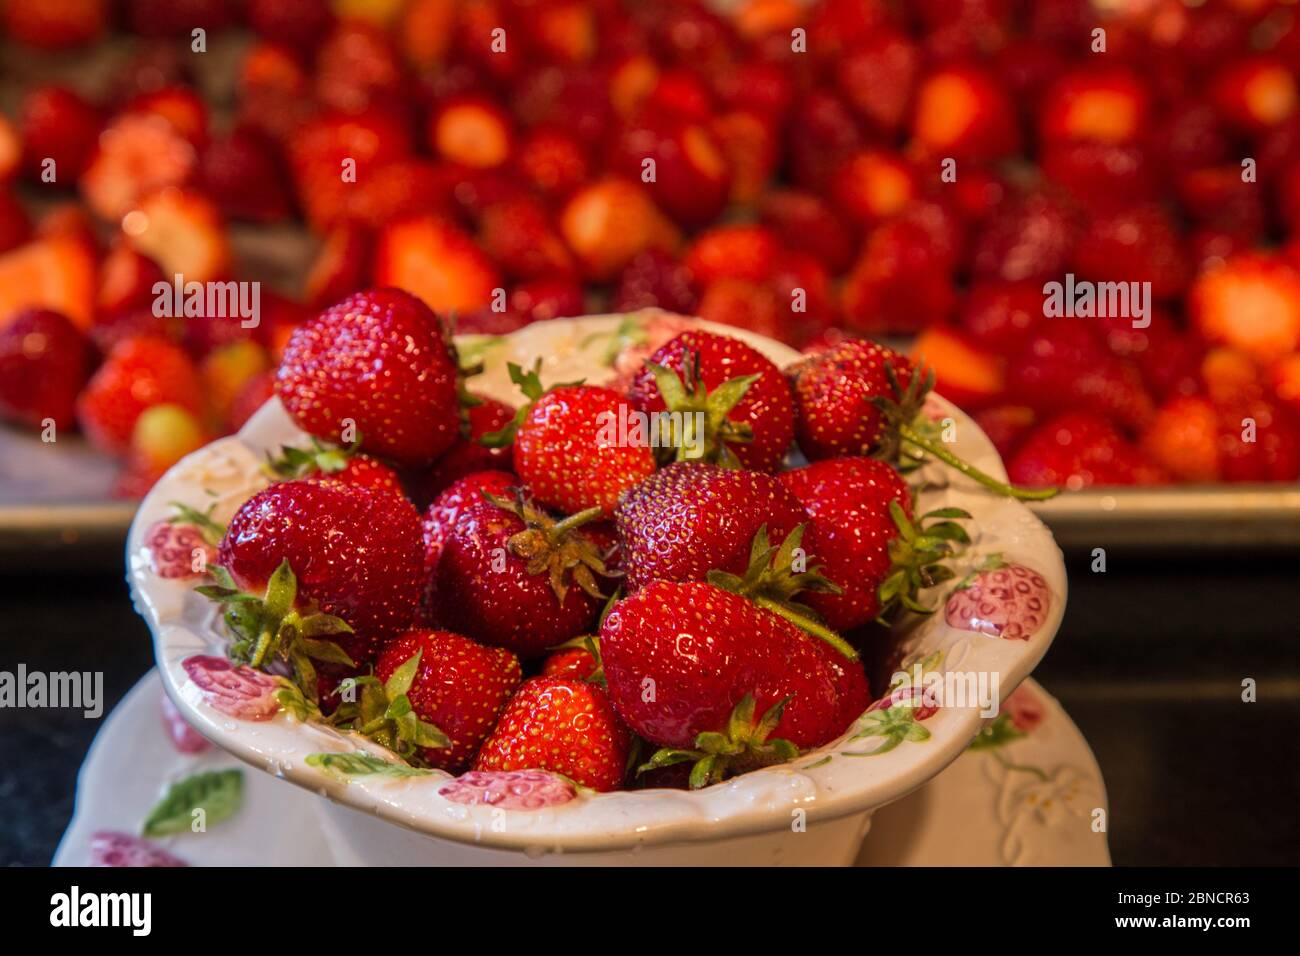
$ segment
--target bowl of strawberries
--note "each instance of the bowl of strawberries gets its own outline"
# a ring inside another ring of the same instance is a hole
[[[1049,494],[1010,486],[993,446],[969,417],[930,390],[932,376],[882,345],[851,339],[809,358],[758,334],[659,311],[538,322],[504,336],[452,336],[446,322],[408,292],[383,287],[355,293],[296,329],[285,349],[273,397],[241,430],[182,459],[144,498],[128,538],[128,578],[170,697],[194,728],[242,760],[324,795],[319,810],[341,856],[359,863],[850,863],[877,808],[915,789],[957,757],[1047,650],[1065,610],[1066,572],[1051,535],[1021,500]]]

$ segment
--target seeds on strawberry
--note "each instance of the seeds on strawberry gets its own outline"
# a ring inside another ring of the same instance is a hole
[[[357,729],[396,723],[382,718],[397,696],[404,695],[417,720],[435,726],[447,737],[444,746],[421,746],[418,753],[428,765],[455,772],[466,769],[521,680],[520,664],[514,654],[504,649],[485,647],[459,635],[447,631],[414,630],[392,640],[376,663],[375,674],[385,693],[376,695],[379,685],[363,686]],[[402,727],[389,728],[400,742]],[[367,705],[377,712],[367,715]]]
[[[396,289],[377,289],[355,294],[295,329],[286,346],[276,384],[277,394],[297,425],[312,434],[343,445],[358,436],[363,450],[408,466],[422,466],[431,462],[455,441],[458,426],[457,365],[443,337],[442,325],[432,311],[415,297]]]
[[[513,501],[493,496],[462,511],[445,540],[433,579],[436,596],[435,615],[452,629],[493,646],[505,647],[525,658],[536,656],[591,627],[604,598],[600,589],[609,572],[594,541],[579,527],[598,516],[595,508],[558,522],[522,496]]]
[[[676,459],[695,458],[762,471],[775,471],[783,460],[794,437],[794,410],[789,388],[776,366],[754,349],[736,339],[697,330],[682,333],[656,351],[633,381],[628,395],[638,409],[650,415],[665,411],[676,414],[667,420],[676,422],[679,414],[682,425],[667,436],[667,447],[676,448]],[[703,420],[704,434],[696,434],[695,421]]]
[[[758,472],[737,471],[697,462],[679,462],[662,469],[627,493],[616,510],[616,525],[624,546],[627,589],[634,592],[655,580],[683,581],[702,580],[710,569],[744,573],[753,539],[760,527],[766,526],[770,540],[782,541],[807,517],[796,498],[774,477]]]
[[[648,435],[640,435],[627,428],[627,442],[621,442],[618,425],[630,415],[627,401],[616,392],[603,387],[575,384],[543,389],[536,369],[526,373],[512,362],[509,374],[528,400],[509,427],[484,438],[485,445],[504,444],[514,439],[514,469],[540,503],[572,515],[593,508],[610,515],[622,494],[655,471],[655,462]]]
[[[497,725],[474,759],[474,771],[546,770],[563,775],[582,785],[604,793],[622,787],[632,738],[601,687],[583,680],[557,677],[536,677],[524,682],[506,706]]]
[[[296,578],[296,599],[304,608],[314,603],[323,613],[345,620],[353,632],[333,637],[356,663],[372,661],[384,643],[411,624],[420,592],[422,553],[419,518],[412,504],[398,493],[335,482],[310,479],[279,482],[252,496],[233,516],[217,558],[240,590],[262,595],[280,565],[287,562]]]

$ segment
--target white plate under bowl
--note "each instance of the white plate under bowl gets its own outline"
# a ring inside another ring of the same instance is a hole
[[[1040,721],[1028,734],[1007,744],[1004,762],[985,751],[968,751],[920,790],[878,811],[857,858],[858,866],[1104,866],[1110,864],[1105,832],[1090,825],[1095,808],[1106,809],[1105,787],[1088,744],[1061,706],[1030,678],[1017,689],[1016,696],[1040,703]],[[74,814],[54,856],[53,866],[90,866],[94,834],[102,832],[137,833],[151,808],[173,782],[200,771],[226,769],[237,761],[219,748],[197,755],[177,752],[158,719],[162,686],[156,671],[150,671],[110,714],[96,736],[79,773]],[[154,839],[154,844],[194,866],[338,866],[320,816],[325,801],[316,795],[263,773],[246,773],[242,808],[231,818],[201,833],[188,832]],[[1061,798],[1055,803],[1037,799],[1047,782]]]
[[[385,842],[417,861],[434,849],[502,862],[614,862],[610,855],[637,854],[643,862],[688,862],[726,849],[737,861],[764,862],[799,818],[809,838],[798,842],[810,861],[849,862],[872,811],[918,788],[961,754],[986,720],[977,702],[944,707],[925,722],[929,739],[910,741],[868,758],[843,755],[876,747],[880,739],[849,741],[854,732],[791,763],[752,772],[697,792],[650,790],[578,795],[567,803],[529,811],[455,802],[438,792],[449,778],[442,774],[402,778],[378,775],[344,778],[305,763],[309,753],[383,750],[363,740],[324,726],[301,723],[282,713],[264,723],[235,720],[212,707],[181,665],[191,655],[223,655],[225,642],[214,606],[193,592],[190,583],[164,580],[153,574],[142,542],[147,528],[173,511],[168,503],[215,504],[215,519],[226,522],[242,502],[266,483],[259,468],[267,449],[308,441],[273,399],[238,434],[213,443],[176,464],[143,501],[127,540],[128,579],[135,604],[150,628],[164,686],[190,722],[207,737],[243,761],[328,796],[340,806],[336,820],[363,848]],[[943,655],[935,670],[987,675],[1004,699],[1041,659],[1061,622],[1067,589],[1063,560],[1049,532],[1022,503],[1000,497],[939,465],[928,464],[915,475],[924,485],[918,497],[918,511],[955,505],[972,513],[972,545],[955,565],[960,577],[994,552],[1041,575],[1051,593],[1050,609],[1029,640],[1005,640],[951,627],[941,613],[908,623],[899,643],[916,658]],[[512,401],[504,364],[543,358],[543,380],[601,380],[611,373],[603,357],[622,315],[537,322],[482,352],[488,366],[473,388]],[[1001,479],[1006,475],[992,445],[970,418],[937,395],[927,405],[935,419],[951,418],[956,435],[950,450]],[[746,341],[783,367],[797,357],[790,348],[752,333],[704,325]],[[383,838],[391,833],[343,807],[423,833],[429,842]]]

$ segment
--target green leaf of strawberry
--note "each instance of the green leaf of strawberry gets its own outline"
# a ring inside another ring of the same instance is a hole
[[[687,762],[694,763],[689,778],[690,788],[697,789],[720,782],[730,776],[766,766],[787,762],[796,758],[800,752],[789,740],[769,737],[780,722],[785,707],[791,698],[787,697],[770,707],[760,720],[755,720],[755,700],[752,694],[746,694],[737,704],[728,718],[726,732],[704,731],[697,736],[694,749],[662,748],[636,770],[638,774],[654,769]]]

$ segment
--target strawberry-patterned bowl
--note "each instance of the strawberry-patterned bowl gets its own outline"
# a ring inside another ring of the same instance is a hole
[[[163,685],[185,718],[207,738],[249,764],[323,795],[319,808],[336,855],[359,864],[849,864],[869,828],[872,811],[918,788],[959,756],[1046,652],[1062,619],[1068,587],[1062,557],[1046,527],[1023,505],[929,459],[909,476],[919,513],[954,508],[969,512],[970,541],[951,562],[956,577],[924,592],[935,613],[901,618],[890,635],[888,689],[831,744],[697,790],[641,789],[596,793],[543,770],[474,771],[458,775],[409,765],[377,743],[306,716],[277,676],[230,662],[220,607],[195,591],[198,573],[215,554],[211,535],[174,521],[178,502],[226,523],[244,501],[267,485],[266,452],[311,443],[274,398],[238,434],[216,441],[176,464],[142,501],[126,543],[128,578],[135,606],[150,628]],[[631,316],[596,316],[536,323],[500,339],[462,341],[462,353],[482,359],[484,370],[472,380],[474,391],[509,402],[517,396],[506,367],[541,360],[544,380],[611,379],[645,357],[638,325],[687,321],[650,312]],[[969,417],[933,393],[924,406],[949,450],[1000,481],[1005,472],[991,443]],[[697,324],[744,341],[784,368],[800,358],[790,348],[745,330]]]

